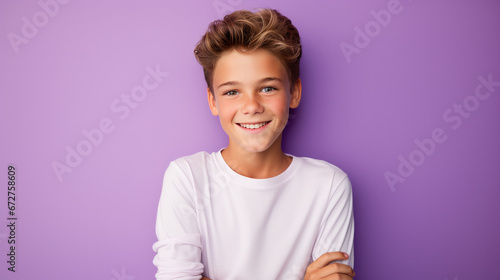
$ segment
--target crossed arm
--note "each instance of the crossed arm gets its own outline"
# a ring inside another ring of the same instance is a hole
[[[341,252],[329,252],[322,255],[308,266],[306,270],[304,280],[311,280],[320,279],[329,280],[327,279],[336,280],[352,280],[355,275],[354,270],[349,266],[344,264],[338,263],[332,263],[332,261],[341,260],[346,260],[350,257],[346,254]],[[202,276],[201,280],[209,280],[211,279]]]

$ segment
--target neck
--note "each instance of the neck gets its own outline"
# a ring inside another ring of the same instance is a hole
[[[225,161],[233,171],[239,174],[247,177],[259,179],[270,178],[278,175],[285,171],[291,163],[292,159],[283,152],[281,148],[281,135],[267,150],[260,152],[250,152],[242,148],[236,144],[230,142],[227,148],[224,149],[221,153]]]

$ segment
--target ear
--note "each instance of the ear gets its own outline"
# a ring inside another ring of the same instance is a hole
[[[302,87],[301,84],[301,80],[299,77],[296,82],[292,92],[291,93],[290,108],[294,109],[297,108],[300,102],[301,98]]]
[[[218,110],[214,94],[211,92],[209,87],[207,87],[207,95],[209,106],[211,111],[214,116],[218,116]]]

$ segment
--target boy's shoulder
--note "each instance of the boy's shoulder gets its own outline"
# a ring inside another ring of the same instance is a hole
[[[329,162],[324,160],[307,157],[295,157],[294,155],[294,159],[300,160],[301,169],[310,173],[320,176],[328,174],[332,174],[338,177],[347,177],[347,173],[337,166]]]
[[[172,159],[172,163],[174,163],[179,166],[184,166],[188,165],[190,166],[202,164],[202,165],[207,163],[206,162],[214,158],[216,153],[215,152],[209,153],[205,151],[201,151],[190,155],[183,156],[173,160]]]
[[[332,195],[340,189],[342,193],[351,193],[351,182],[347,173],[337,166],[327,161],[308,157],[299,157],[300,165],[300,171],[295,173],[294,179],[302,184],[309,186],[315,186],[317,190],[325,189],[330,190]]]

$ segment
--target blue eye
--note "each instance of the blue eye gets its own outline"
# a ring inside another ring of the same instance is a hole
[[[238,92],[234,90],[231,90],[226,92],[225,91],[224,95],[232,96],[237,94]]]
[[[265,87],[261,90],[264,92],[270,92],[276,90],[276,88],[272,87]]]

